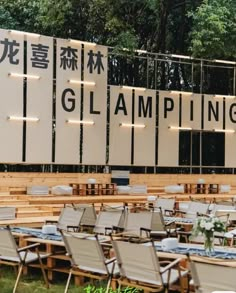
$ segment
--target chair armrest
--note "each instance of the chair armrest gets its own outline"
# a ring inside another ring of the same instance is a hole
[[[116,262],[116,257],[112,257],[114,258],[108,259],[104,262],[107,264],[114,262],[115,260]]]
[[[18,249],[17,251],[19,252],[27,250],[33,248],[37,247],[41,244],[39,243],[36,243],[29,245]]]
[[[175,222],[174,220],[166,223],[165,222],[165,226],[169,226],[176,223]]]
[[[179,258],[170,263],[166,266],[165,267],[161,267],[161,274],[169,270],[178,264],[179,264],[179,263],[181,260],[181,258]]]
[[[148,228],[140,227],[140,231],[142,231],[151,232],[152,230]]]
[[[177,234],[189,236],[192,234],[189,230],[189,232],[187,231],[177,231]]]
[[[59,222],[56,220],[45,220],[45,224],[52,223],[58,224],[57,223]]]
[[[176,213],[185,214],[188,212],[176,209],[175,211]]]
[[[112,233],[113,227],[105,227],[105,236],[109,230],[111,234]]]
[[[113,231],[119,232],[117,231],[121,232],[124,231],[124,228],[117,226],[112,226],[112,232],[113,234]]]

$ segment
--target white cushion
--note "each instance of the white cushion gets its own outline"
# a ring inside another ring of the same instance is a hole
[[[168,193],[184,193],[184,186],[180,185],[168,185],[170,186],[165,186],[165,192]]]
[[[72,195],[73,193],[73,188],[69,186],[59,185],[57,186],[52,187],[51,192],[52,194],[57,195]]]
[[[130,193],[131,187],[129,186],[117,186],[117,193],[120,194],[126,194]]]

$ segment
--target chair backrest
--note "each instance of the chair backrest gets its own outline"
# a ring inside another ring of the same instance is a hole
[[[167,210],[173,211],[174,210],[175,202],[175,198],[157,198],[156,203],[155,201],[154,207],[160,207],[164,213],[165,210]]]
[[[57,227],[60,229],[66,230],[68,226],[72,226],[79,227],[84,211],[84,209],[76,209],[72,207],[67,206],[62,209],[58,222]]]
[[[209,205],[210,204],[204,203],[191,201],[189,204],[187,212],[185,216],[185,217],[192,218],[196,217],[197,214],[206,214],[208,213]]]
[[[14,207],[0,207],[0,220],[15,219],[16,217],[16,208]]]
[[[135,243],[126,242],[117,240],[118,241],[112,241],[112,243],[120,270],[120,275],[127,278],[131,280],[136,280],[141,282],[145,282],[151,284],[162,284],[162,279],[160,273],[160,267],[158,258],[155,249],[153,245],[143,245]]]
[[[229,193],[231,190],[231,185],[223,184],[222,185],[221,183],[219,192],[222,193]]]
[[[14,238],[9,228],[0,228],[0,255],[3,256],[12,257],[16,257],[20,259],[20,256],[17,250],[17,246]]]
[[[124,219],[124,214],[123,210],[111,210],[107,211],[100,211],[97,218],[96,223],[95,221],[94,233],[100,233],[105,234],[105,228],[110,228],[111,230],[113,226],[123,227]]]
[[[140,235],[141,231],[140,229],[142,228],[151,229],[152,217],[152,212],[144,212],[132,213],[128,212],[125,214],[124,229],[125,232],[129,232],[133,234]]]
[[[219,204],[214,204],[212,207],[211,213],[215,215],[215,213],[219,210],[233,210],[231,211],[235,210],[235,206],[231,205]]]
[[[215,215],[217,217],[228,216],[228,221],[236,221],[236,210],[216,210]]]
[[[163,215],[161,209],[158,211],[154,211],[153,210],[152,215],[151,230],[154,231],[158,231],[162,232],[166,231],[165,223],[164,220]]]
[[[87,239],[83,238],[79,238],[72,234],[67,232],[62,232],[62,235],[67,251],[71,257],[72,265],[81,269],[84,270],[96,273],[107,274],[108,270],[105,263],[105,258],[100,244],[95,237]]]
[[[209,293],[215,291],[235,291],[236,287],[236,268],[228,266],[223,266],[218,263],[211,263],[199,262],[191,260],[190,263],[190,268],[196,292],[199,293]]]
[[[76,209],[84,209],[84,212],[80,222],[80,225],[91,225],[91,226],[95,225],[95,224],[97,217],[94,205],[90,204],[77,204],[79,205],[74,205]]]

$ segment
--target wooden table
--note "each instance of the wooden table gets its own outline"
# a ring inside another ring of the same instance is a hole
[[[50,281],[53,280],[54,276],[56,272],[64,273],[68,274],[71,266],[69,257],[66,253],[65,245],[63,241],[59,241],[43,239],[35,237],[26,237],[25,234],[24,235],[20,240],[21,245],[24,246],[29,245],[33,243],[40,243],[40,251],[47,254],[51,254],[50,255],[47,259],[46,267],[47,271],[48,278]],[[107,236],[101,235],[101,243],[106,243],[111,240],[109,236]],[[81,281],[79,277],[75,277],[75,280],[78,286],[81,282]],[[91,234],[79,233],[72,233],[78,236],[80,235],[84,237],[85,235],[89,235]],[[39,265],[37,264],[33,264],[29,266],[35,267],[39,267]],[[27,273],[26,269],[25,271],[25,275]],[[18,233],[18,237],[20,237],[19,235]]]
[[[211,257],[205,257],[196,255],[192,255],[191,258],[197,260],[198,260],[209,263],[209,262],[214,263],[218,263],[222,265],[229,265],[235,267],[236,267],[236,259],[230,260],[232,259],[222,259]],[[166,258],[175,259],[180,258],[187,261],[187,255],[185,254],[172,253],[167,251],[157,251],[157,255],[162,258]],[[229,251],[236,253],[236,248],[228,247],[229,246],[223,247],[219,246],[215,246],[215,250],[220,249],[228,251],[226,252],[231,252]],[[203,248],[203,244],[195,244],[181,243],[178,245],[180,245],[184,247],[190,247]],[[160,242],[159,241],[155,241],[156,244],[160,244]]]
[[[184,192],[188,194],[214,194],[212,193],[218,194],[220,189],[220,184],[216,183],[178,183],[179,185],[183,185],[184,187]]]
[[[81,196],[88,195],[115,195],[117,192],[117,185],[114,183],[71,183],[69,184],[73,189],[73,194],[76,195],[83,195]]]

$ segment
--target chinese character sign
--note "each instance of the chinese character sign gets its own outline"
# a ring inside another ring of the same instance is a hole
[[[26,107],[27,116],[32,117],[40,117],[40,123],[27,123],[26,135],[26,150],[25,161],[28,163],[32,163],[36,162],[41,163],[49,162],[52,158],[52,114],[53,100],[52,96],[53,88],[53,38],[44,36],[36,37],[29,36],[27,38],[27,74],[36,77],[36,79],[27,78],[27,92],[26,101],[27,109]]]
[[[0,130],[1,143],[0,148],[0,161],[12,163],[22,162],[22,143],[23,145],[22,131],[23,123],[21,122],[15,123],[6,118],[11,115],[18,116],[23,116],[23,77],[15,77],[11,74],[23,74],[24,63],[24,40],[22,35],[14,34],[9,31],[0,29],[0,67],[1,71],[0,84],[1,89],[0,108],[1,125]]]
[[[82,163],[87,164],[106,164],[106,128],[107,106],[107,47],[98,45],[94,46],[85,44],[84,47],[84,69],[83,106],[83,119],[94,122],[93,127],[83,126],[83,140]],[[94,151],[94,145],[96,145],[96,151]]]
[[[80,86],[81,78],[81,44],[68,41],[70,40],[57,39],[57,60],[56,83],[56,136],[55,159],[55,163],[68,164],[78,164],[80,161],[80,139],[81,133],[79,124],[71,124],[66,121],[80,121],[81,117],[81,84]]]

